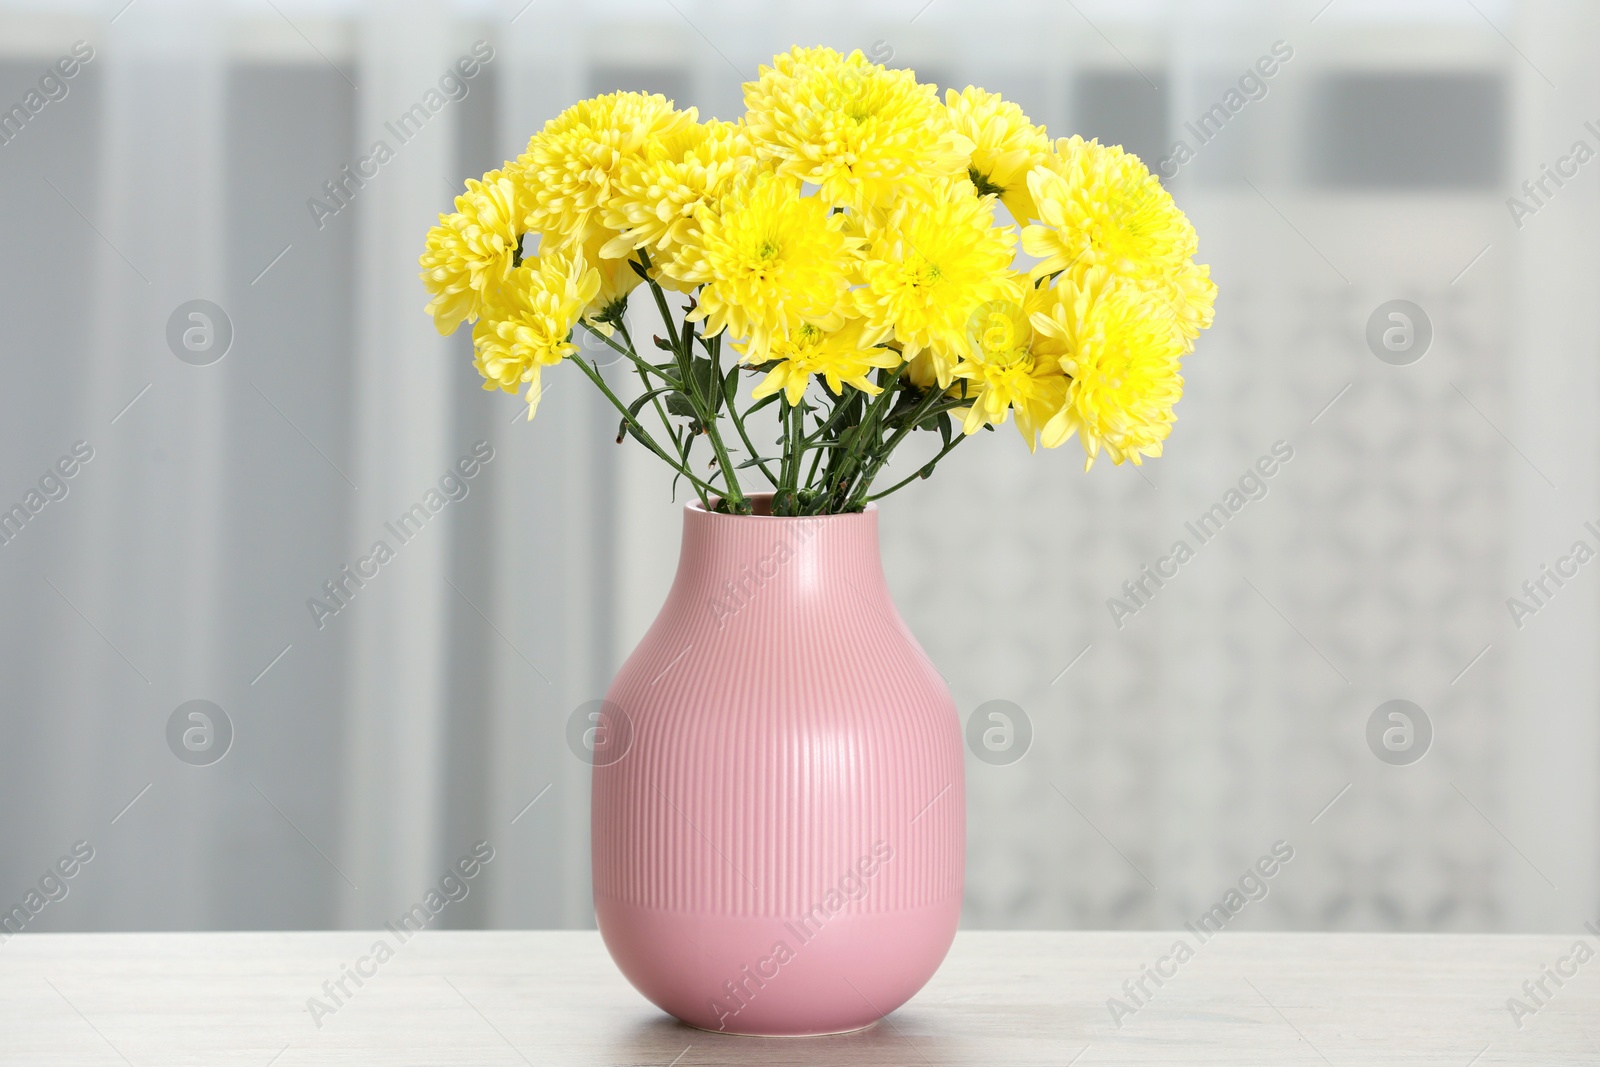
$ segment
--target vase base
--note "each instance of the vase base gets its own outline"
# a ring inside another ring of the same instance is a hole
[[[905,1003],[932,976],[950,946],[959,919],[960,897],[900,910],[862,913],[842,910],[808,926],[774,917],[725,915],[643,907],[596,892],[596,920],[608,950],[629,982],[662,1010],[699,1030],[743,1036],[825,1036],[863,1030]]]
[[[758,1033],[711,1029],[682,1020],[683,1025],[702,1032],[723,1036],[763,1039],[802,1039],[835,1037],[859,1033],[873,1029],[882,1019],[869,1022],[863,1025],[839,1030],[830,1030],[810,1032],[780,1033]]]

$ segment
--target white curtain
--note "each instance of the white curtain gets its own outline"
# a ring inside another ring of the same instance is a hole
[[[610,88],[658,89],[726,118],[761,61],[799,41],[861,48],[942,84],[1004,90],[1056,133],[1098,134],[1158,159],[1278,42],[1293,53],[1171,183],[1221,287],[1216,324],[1192,359],[1168,457],[1139,471],[1025,451],[1009,429],[970,445],[883,508],[885,566],[902,612],[950,681],[964,715],[991,698],[1017,701],[1034,719],[1035,749],[1010,767],[970,766],[969,925],[1169,927],[1207,907],[1277,839],[1297,854],[1251,921],[1259,928],[1566,930],[1599,899],[1599,579],[1585,570],[1518,630],[1505,602],[1600,519],[1594,185],[1586,177],[1563,187],[1518,228],[1505,199],[1590,132],[1596,14],[1580,4],[924,4],[541,3],[225,4],[141,0],[134,5],[0,5],[0,105],[9,107],[80,39],[95,58],[0,151],[4,507],[82,439],[94,457],[0,552],[5,726],[0,792],[14,813],[0,849],[0,905],[81,838],[97,850],[69,897],[40,915],[40,929],[375,926],[412,905],[452,860],[486,839],[497,857],[445,925],[588,926],[587,773],[563,740],[567,715],[595,697],[654,616],[675,566],[679,515],[661,471],[637,447],[613,445],[615,420],[582,379],[557,372],[535,423],[518,421],[519,402],[478,389],[465,340],[434,335],[415,273],[422,235],[463,177],[500,163],[568,102]],[[1294,449],[1268,490],[1120,629],[1105,604],[1280,440]],[[1427,758],[1407,768],[1380,763],[1363,739],[1371,710],[1393,697],[1423,705],[1436,735]],[[1411,367],[1380,363],[1363,340],[1368,315],[1390,299],[1414,300],[1432,318],[1433,348]],[[209,767],[180,762],[165,735],[174,708],[213,700],[232,722],[232,749]],[[216,363],[184,362],[167,345],[168,318],[195,299],[224,308],[233,345]],[[404,144],[388,130],[481,40],[494,56]],[[403,545],[387,530],[482,441],[494,456]],[[396,152],[339,204],[325,189],[381,138]],[[381,539],[397,551],[339,604],[324,591]]]

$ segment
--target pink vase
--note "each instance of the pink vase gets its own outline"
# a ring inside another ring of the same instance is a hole
[[[965,834],[963,739],[950,692],[895,611],[878,556],[877,511],[815,518],[722,515],[687,506],[677,576],[661,613],[610,687],[594,752],[592,843],[595,912],[605,943],[623,974],[653,1003],[694,1027],[745,1035],[819,1035],[868,1026],[909,999],[935,972],[952,942],[962,901]]]

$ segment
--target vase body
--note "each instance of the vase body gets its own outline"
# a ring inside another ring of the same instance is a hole
[[[675,584],[656,621],[617,675],[607,695],[594,749],[592,846],[595,916],[608,949],[624,975],[657,1006],[691,1025],[728,1034],[787,1035],[838,1033],[869,1025],[909,999],[939,967],[954,936],[962,899],[965,835],[963,739],[950,691],[896,613],[882,574],[875,511],[813,518],[721,515],[688,505]]]

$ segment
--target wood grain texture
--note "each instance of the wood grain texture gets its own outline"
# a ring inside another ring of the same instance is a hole
[[[1171,945],[1176,933],[962,932],[940,974],[907,1005],[868,1031],[836,1038],[790,1039],[734,1038],[691,1030],[650,1007],[616,972],[594,932],[421,932],[404,945],[318,1028],[305,1002],[383,936],[374,932],[20,935],[0,946],[0,1064],[39,1067],[106,1064],[304,1067],[308,1065],[711,1065],[904,1065],[908,1067],[1151,1064],[1305,1067],[1386,1064],[1476,1067],[1600,1065],[1600,958],[1587,963],[1518,1029],[1505,1004],[1579,937],[1224,933],[1202,947],[1137,1013],[1115,1028],[1105,1002]]]

